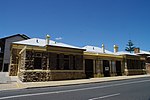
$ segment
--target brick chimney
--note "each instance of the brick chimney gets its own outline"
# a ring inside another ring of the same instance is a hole
[[[140,48],[134,48],[134,53],[140,53]]]

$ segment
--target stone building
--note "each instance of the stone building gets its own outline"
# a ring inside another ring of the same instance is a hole
[[[4,72],[8,72],[9,68],[8,70],[9,67],[10,59],[10,46],[12,42],[23,40],[29,39],[29,37],[23,34],[15,34],[17,35],[7,36],[9,37],[0,38],[0,73],[1,71]]]
[[[88,46],[82,47],[84,48],[77,47],[62,43],[49,40],[49,36],[48,35],[46,39],[42,39],[34,38],[26,40],[15,42],[13,42],[11,47],[10,66],[9,74],[12,76],[18,76],[21,81],[26,82],[45,81],[56,80],[75,79],[82,78],[103,77],[117,76],[128,75],[146,74],[145,65],[145,58],[142,56],[137,54],[133,54],[126,52],[118,52],[118,46],[114,44],[114,52],[113,52],[106,50],[104,44],[102,44],[102,47]]]
[[[46,39],[42,39],[34,38],[17,42],[13,42],[12,44],[11,53],[10,71],[10,75],[13,76],[19,76],[20,80],[26,82],[26,81],[30,82],[35,81],[44,81],[57,80],[70,79],[85,78],[85,76],[83,66],[83,53],[84,49],[77,47],[49,40],[49,36],[48,35]]]
[[[84,53],[84,58],[85,71],[86,77],[90,78],[91,77],[103,77],[116,76],[123,75],[124,70],[122,69],[124,69],[122,63],[122,56],[118,55],[113,55],[115,54],[109,51],[104,48],[104,45],[102,45],[102,48],[97,47],[93,46],[88,46],[82,47],[87,50]]]
[[[150,52],[142,50],[139,49],[141,48],[135,48],[134,51],[134,53],[141,56],[145,58],[145,65],[147,73],[150,74]]]
[[[135,75],[146,74],[145,62],[145,58],[141,56],[134,54],[122,52],[122,54],[121,54],[123,58],[124,68],[124,74],[127,75]]]
[[[113,52],[106,50],[104,44],[102,44],[102,47],[88,46],[82,48],[87,50],[84,52],[84,61],[85,73],[87,78],[94,77],[102,77],[117,76],[128,75],[132,75],[145,74],[146,73],[145,66],[145,58],[136,54],[132,54],[124,51],[118,52],[118,46],[116,45],[114,45],[114,52]]]

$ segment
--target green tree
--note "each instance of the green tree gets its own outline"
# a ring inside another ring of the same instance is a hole
[[[130,39],[126,45],[126,46],[125,50],[131,53],[132,52],[133,52],[135,47],[134,46],[134,45]]]

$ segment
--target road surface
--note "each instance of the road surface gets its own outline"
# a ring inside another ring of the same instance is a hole
[[[150,100],[150,77],[145,77],[147,78],[141,78],[125,80],[115,81],[98,83],[84,84],[78,85],[64,86],[54,87],[36,88],[28,89],[14,90],[4,91],[0,91],[0,100]]]

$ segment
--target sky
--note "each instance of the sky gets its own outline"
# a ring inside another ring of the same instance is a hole
[[[21,34],[25,34],[32,38],[41,38],[45,39],[46,34],[50,35],[52,40],[65,43],[76,46],[82,47],[88,45],[96,46],[101,47],[102,43],[104,43],[106,49],[113,51],[113,45],[115,44],[119,46],[119,51],[124,51],[124,50],[129,39],[133,41],[135,47],[140,47],[140,49],[149,51],[150,49],[150,5],[150,0],[0,0],[0,38],[20,33]]]

